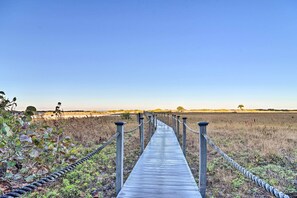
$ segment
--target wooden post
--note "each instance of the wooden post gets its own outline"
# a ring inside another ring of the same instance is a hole
[[[155,131],[156,125],[156,114],[154,112],[153,117],[153,133]]]
[[[172,116],[171,122],[171,126],[174,131],[174,125],[173,127],[174,123],[173,125],[174,121],[174,115],[172,113],[171,118]]]
[[[206,127],[208,124],[208,122],[199,122],[198,124],[200,128],[200,136],[199,134],[200,147],[199,154],[200,152],[199,169],[199,189],[202,196],[202,198],[204,198],[206,197],[206,193],[207,175],[207,144],[206,140],[202,134],[207,134]]]
[[[176,133],[175,126],[176,128],[175,115],[172,115],[172,127],[174,132]]]
[[[176,122],[177,131],[176,129],[176,134],[178,142],[179,142],[180,126],[179,120],[180,116],[178,114]]]
[[[175,135],[177,138],[177,115],[173,116],[175,117],[174,121]]]
[[[140,155],[143,153],[144,149],[144,123],[143,119],[145,118],[141,117],[140,118],[140,124],[141,124],[139,128],[140,134]]]
[[[157,123],[158,125],[157,118],[157,113],[155,116],[155,131],[157,128]]]
[[[124,122],[115,122],[115,123],[117,127],[117,133],[119,133],[117,137],[116,146],[116,193],[117,195],[120,191],[123,185],[123,167],[124,149]]]
[[[151,119],[151,115],[147,116],[149,117],[149,129],[150,139],[152,136],[152,128],[151,124],[152,126]]]
[[[183,117],[182,120],[183,118],[183,136],[182,140],[183,138],[182,144],[182,148],[185,158],[186,156],[186,125],[187,117]]]
[[[170,125],[170,114],[167,114],[168,125]]]
[[[138,113],[137,115],[137,119],[138,123],[140,123],[141,113]]]
[[[174,119],[175,117],[174,122],[175,135],[176,135],[177,129],[177,122],[176,124],[177,120],[176,122],[177,116],[178,115],[174,115]]]

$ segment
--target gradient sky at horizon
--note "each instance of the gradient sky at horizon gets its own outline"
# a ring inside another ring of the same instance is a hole
[[[29,105],[33,105],[40,109],[53,109],[58,101],[62,102],[63,109],[103,110],[108,109],[146,109],[165,108],[174,109],[180,105],[188,109],[209,108],[235,108],[240,104],[244,104],[246,108],[280,108],[297,109],[297,77],[297,1],[293,0],[251,0],[235,1],[212,0],[204,1],[185,0],[115,1],[88,1],[67,0],[35,1],[31,0],[23,1],[1,0],[0,5],[0,90],[4,90],[9,98],[17,96],[19,111]]]

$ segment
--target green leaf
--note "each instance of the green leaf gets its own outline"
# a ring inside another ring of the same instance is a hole
[[[13,178],[13,174],[10,172],[6,172],[5,178],[9,179]]]
[[[24,125],[24,121],[20,118],[19,117],[18,122],[23,126]]]
[[[27,142],[32,143],[32,141],[31,137],[30,137],[26,135],[22,134],[21,136],[20,134],[20,141],[23,142]]]
[[[35,158],[39,156],[39,152],[35,149],[34,149],[30,152],[29,156],[30,154],[30,157]]]
[[[2,128],[3,129],[1,129],[3,134],[9,136],[11,136],[13,132],[12,131],[9,126],[5,123],[3,123]]]
[[[33,182],[35,178],[35,174],[31,175],[25,178],[25,181],[28,182]]]
[[[29,121],[33,120],[32,119],[31,116],[26,116],[26,120]]]
[[[16,174],[15,174],[13,178],[14,180],[18,180],[22,178],[22,176],[18,173]]]
[[[20,171],[20,173],[24,174],[28,172],[29,169],[27,168],[22,168]]]
[[[16,162],[14,161],[8,161],[7,163],[7,167],[10,168],[15,166],[16,164]]]
[[[43,137],[44,139],[48,139],[49,138],[49,134],[48,133],[44,133]]]
[[[0,148],[3,148],[6,144],[6,143],[3,139],[0,143]]]

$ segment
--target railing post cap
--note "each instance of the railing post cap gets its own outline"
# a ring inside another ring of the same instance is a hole
[[[180,118],[179,114],[177,117],[178,118]]]
[[[119,121],[114,123],[116,124],[114,125],[120,126],[125,124],[125,122]]]
[[[201,126],[206,126],[210,123],[206,122],[199,122],[198,125]]]
[[[188,118],[186,117],[181,118],[184,120],[185,120]]]
[[[151,117],[151,115],[147,116],[150,117]]]
[[[144,117],[140,117],[139,119],[144,119]]]

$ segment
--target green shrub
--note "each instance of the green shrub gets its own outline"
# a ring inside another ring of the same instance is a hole
[[[32,117],[36,112],[36,108],[33,106],[28,106],[24,112],[16,112],[12,109],[17,106],[15,96],[11,102],[6,96],[4,92],[0,90],[0,171],[0,176],[4,181],[9,182],[12,180],[15,182],[23,182],[21,181],[31,182],[49,173],[53,167],[64,162],[71,147],[70,146],[71,141],[69,136],[64,136],[62,129],[57,126],[53,128],[35,123],[31,123]],[[31,167],[33,163],[35,167]]]
[[[131,119],[131,116],[129,112],[124,112],[126,113],[122,113],[121,116],[122,119],[128,119],[126,120]]]

